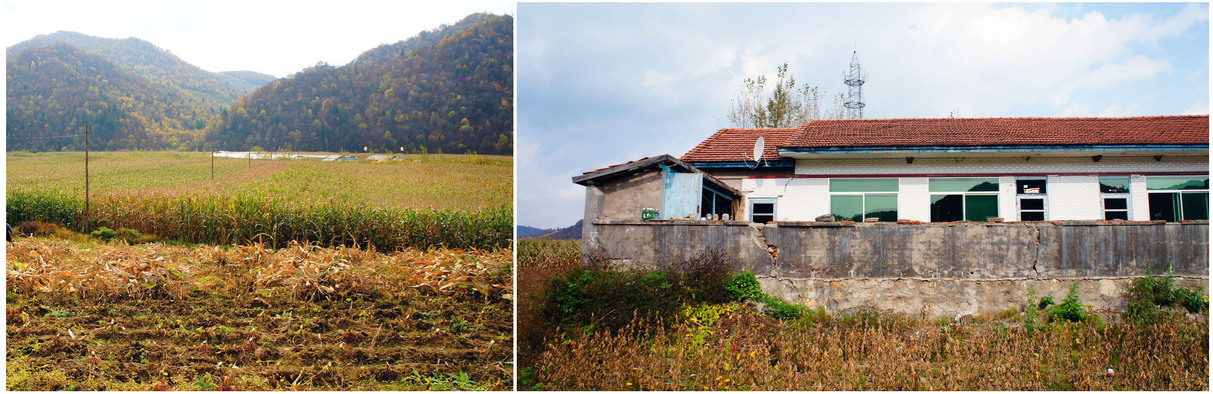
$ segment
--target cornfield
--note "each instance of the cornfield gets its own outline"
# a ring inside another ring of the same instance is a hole
[[[7,220],[12,223],[35,221],[59,223],[78,232],[100,227],[127,228],[169,239],[221,245],[258,243],[278,249],[292,242],[329,246],[346,246],[388,251],[439,246],[450,248],[506,248],[512,243],[512,209],[508,207],[488,208],[477,211],[460,211],[425,209],[398,209],[338,203],[312,205],[292,203],[280,198],[235,196],[208,194],[185,196],[127,195],[109,195],[93,198],[86,218],[83,199],[77,195],[55,191],[9,190],[6,207]]]

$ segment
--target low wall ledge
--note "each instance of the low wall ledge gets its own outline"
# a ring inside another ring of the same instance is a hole
[[[599,218],[592,221],[592,225],[615,225],[638,226],[740,226],[748,226],[754,223],[746,221],[731,220],[727,221],[717,220],[652,220],[646,221],[642,220],[622,219],[607,219]]]

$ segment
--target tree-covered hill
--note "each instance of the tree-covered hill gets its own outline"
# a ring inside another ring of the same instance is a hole
[[[97,55],[128,71],[138,74],[151,82],[182,89],[192,94],[210,106],[219,107],[228,107],[239,97],[253,90],[257,86],[250,86],[246,83],[242,86],[231,83],[232,77],[223,74],[206,71],[179,58],[167,50],[158,47],[149,42],[136,38],[116,39],[96,37],[74,32],[61,31],[51,34],[41,35],[9,47],[6,52],[10,58],[16,54],[29,49],[45,47],[55,43],[66,43]]]
[[[260,88],[239,100],[229,109],[222,111],[218,122],[208,130],[207,139],[219,149],[243,149],[255,146],[270,150],[327,151],[386,151],[466,153],[511,154],[513,141],[512,17],[475,13],[457,23],[421,33],[411,39],[367,51],[348,65],[337,67],[320,64]]]
[[[173,85],[153,82],[140,73],[121,67],[99,55],[63,42],[56,42],[45,46],[31,47],[7,56],[6,129],[8,150],[83,150],[85,121],[91,126],[91,148],[102,150],[125,149],[183,149],[196,145],[203,129],[215,110],[196,95]]]

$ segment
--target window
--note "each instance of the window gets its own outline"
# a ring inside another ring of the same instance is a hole
[[[931,222],[937,222],[960,221],[964,220],[975,221],[985,221],[989,218],[998,217],[998,198],[997,193],[999,188],[997,178],[931,178],[929,182],[929,190],[931,194]]]
[[[750,221],[758,223],[766,223],[774,221],[776,216],[776,198],[755,198],[750,200]]]
[[[1101,197],[1104,215],[1105,220],[1128,220],[1129,216],[1129,177],[1099,177]]]
[[[1147,177],[1147,189],[1151,220],[1177,221],[1182,220],[1207,220],[1209,216],[1208,193],[1208,176],[1187,177],[1173,176],[1160,176],[1156,177]]]
[[[848,220],[861,222],[869,218],[875,218],[881,221],[896,222],[898,218],[897,204],[898,178],[863,178],[859,179],[830,179],[831,207],[831,212],[841,220]]]
[[[1046,206],[1047,183],[1045,179],[1017,179],[1016,186],[1021,221],[1041,221],[1046,220]]]

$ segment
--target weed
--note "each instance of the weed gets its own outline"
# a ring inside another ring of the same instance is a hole
[[[724,288],[731,298],[736,301],[742,301],[760,298],[763,294],[760,285],[753,272],[747,270],[732,277],[725,283]]]
[[[1056,303],[1052,295],[1042,297],[1037,305],[1038,309],[1043,310],[1048,309],[1052,305]]]
[[[1081,322],[1088,319],[1088,314],[1083,305],[1078,302],[1078,283],[1076,282],[1071,284],[1070,288],[1062,303],[1056,305],[1049,309],[1050,316],[1054,318],[1074,322]]]
[[[1168,307],[1181,306],[1189,312],[1198,313],[1208,309],[1208,299],[1201,288],[1192,289],[1176,287],[1174,278],[1169,272],[1161,277],[1153,275],[1151,270],[1147,267],[1147,275],[1139,278],[1134,279],[1127,294],[1128,304],[1126,315],[1139,323],[1152,324],[1157,324],[1169,317]]]
[[[107,227],[102,226],[90,234],[91,237],[99,239],[105,241],[111,241],[117,236],[117,232]]]

